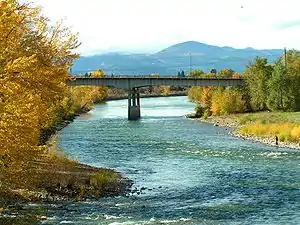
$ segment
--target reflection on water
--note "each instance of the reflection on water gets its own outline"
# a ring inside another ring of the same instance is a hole
[[[105,104],[97,105],[94,110],[87,114],[81,116],[61,132],[60,143],[63,149],[69,154],[81,162],[96,166],[114,168],[135,181],[133,192],[130,196],[87,201],[78,203],[46,205],[48,220],[42,224],[186,224],[297,224],[300,220],[300,151],[285,149],[280,149],[246,141],[230,136],[224,128],[216,127],[186,118],[182,115],[192,112],[194,104],[188,102],[186,97],[174,97],[170,98],[156,98],[142,99],[142,119],[138,121],[127,121],[127,100],[111,101]]]

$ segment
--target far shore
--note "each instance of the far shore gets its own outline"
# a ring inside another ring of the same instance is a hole
[[[185,92],[178,92],[174,93],[171,93],[167,95],[157,94],[149,94],[151,95],[146,94],[142,94],[141,93],[140,98],[153,98],[168,97],[185,96],[187,96],[187,93]],[[121,100],[128,99],[128,96],[109,96],[111,97],[107,97],[104,102],[109,101],[117,100]]]
[[[278,145],[276,145],[275,136],[274,138],[266,137],[264,138],[251,135],[243,135],[239,133],[239,129],[242,128],[237,118],[234,118],[226,116],[212,116],[205,119],[201,118],[197,118],[195,119],[205,123],[209,123],[215,125],[215,126],[228,127],[232,129],[229,133],[229,134],[243,139],[252,141],[256,142],[260,142],[268,145],[283,148],[288,148],[300,150],[300,144],[295,143],[291,142],[278,142]]]

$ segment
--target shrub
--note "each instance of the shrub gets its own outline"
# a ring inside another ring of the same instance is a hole
[[[105,195],[107,191],[111,189],[113,187],[117,187],[118,185],[118,183],[121,179],[121,175],[113,170],[106,169],[102,171],[92,174],[90,178],[90,187],[92,190],[90,191],[94,194],[92,195],[96,196],[96,197]]]
[[[203,105],[198,104],[198,106],[197,104],[194,110],[195,110],[195,117],[197,118],[201,118],[203,115],[205,111],[205,107],[201,106]]]
[[[210,109],[206,109],[204,112],[203,117],[202,115],[203,119],[206,119],[213,114],[211,113]]]

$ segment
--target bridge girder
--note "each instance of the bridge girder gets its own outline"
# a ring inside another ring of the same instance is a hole
[[[75,79],[67,81],[69,86],[106,86],[119,88],[129,90],[135,88],[151,86],[180,86],[184,87],[199,86],[245,86],[244,80],[239,78],[180,78],[174,77],[176,78],[170,77],[146,77],[148,78],[140,77],[113,77],[95,78],[75,77]]]
[[[68,81],[69,86],[107,86],[125,89],[128,91],[128,120],[137,120],[141,117],[140,106],[140,98],[138,90],[139,87],[156,86],[182,86],[180,87],[189,86],[187,87],[196,86],[244,86],[246,85],[243,79],[239,79],[213,78],[188,78],[166,77],[109,77],[99,78],[73,77],[74,79]]]

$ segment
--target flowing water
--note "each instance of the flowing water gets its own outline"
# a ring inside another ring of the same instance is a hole
[[[60,139],[60,145],[69,155],[83,163],[95,166],[113,168],[117,170],[134,181],[133,193],[126,197],[105,198],[69,204],[57,204],[47,205],[46,213],[48,218],[43,224],[109,224],[113,225],[124,224],[300,224],[300,151],[287,149],[281,149],[247,141],[228,135],[228,130],[185,118],[184,114],[193,112],[194,104],[188,102],[186,97],[142,99],[142,117],[140,121],[127,121],[127,100],[111,101],[105,104],[97,105],[93,111],[79,117],[61,132]]]

